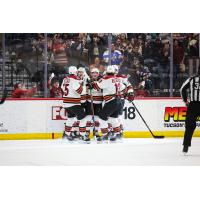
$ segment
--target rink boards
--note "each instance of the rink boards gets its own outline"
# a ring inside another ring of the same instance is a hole
[[[0,105],[0,111],[1,115],[0,122],[0,139],[54,139],[61,138],[64,127],[64,123],[67,119],[66,113],[62,106],[62,100],[56,99],[9,99],[2,105]],[[140,112],[155,135],[163,135],[167,137],[179,137],[183,136],[184,130],[186,111],[187,109],[180,98],[146,98],[144,99],[136,99],[134,102]],[[130,138],[142,138],[151,137],[150,133],[131,103],[126,102],[123,113],[125,132],[125,137]],[[200,136],[200,122],[197,120],[197,127],[194,136]]]

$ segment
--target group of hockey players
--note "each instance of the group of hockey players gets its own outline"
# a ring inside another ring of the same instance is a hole
[[[67,120],[65,124],[65,128],[64,132],[63,137],[66,137],[70,142],[78,138],[83,141],[88,142],[90,141],[90,133],[92,132],[94,137],[98,142],[105,141],[115,141],[123,137],[123,128],[122,117],[124,104],[126,99],[130,102],[134,100],[134,93],[133,88],[129,82],[128,77],[119,75],[118,72],[118,65],[110,65],[105,69],[104,75],[100,75],[98,68],[92,68],[89,73],[89,75],[86,73],[85,68],[80,67],[78,70],[76,66],[70,66],[68,75],[64,78],[61,86],[63,93],[63,106],[67,112]]]

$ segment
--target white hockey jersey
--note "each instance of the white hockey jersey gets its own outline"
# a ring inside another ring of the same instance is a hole
[[[120,79],[115,76],[105,76],[100,80],[94,83],[94,88],[98,90],[101,90],[102,88],[103,94],[103,98],[105,102],[108,102],[112,100],[116,97],[119,96],[120,98],[120,94],[126,87],[122,82]]]
[[[63,99],[64,107],[70,107],[76,105],[80,105],[81,103],[81,94],[83,90],[83,87],[80,81],[77,76],[71,75],[63,79],[63,81],[61,87],[63,91],[63,95],[64,101]]]
[[[87,92],[88,94],[86,83],[87,85],[87,79],[89,78],[84,78],[80,81],[83,87],[83,89],[81,95],[81,103],[85,103],[87,99]]]
[[[121,96],[123,99],[124,95],[124,94],[129,93],[133,93],[134,92],[133,87],[129,81],[128,82],[128,77],[123,75],[118,75],[116,76],[118,80],[119,78],[119,81],[125,85],[125,89],[121,92]]]
[[[99,90],[97,90],[93,88],[92,89],[88,89],[88,93],[87,98],[88,102],[91,102],[91,97],[93,99],[93,103],[96,104],[101,104],[103,101],[103,94],[101,89]],[[92,93],[92,97],[91,95]]]

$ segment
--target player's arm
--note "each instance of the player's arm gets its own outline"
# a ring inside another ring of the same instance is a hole
[[[93,88],[99,91],[102,89],[106,88],[106,82],[103,78],[98,81],[95,81],[93,84]]]
[[[127,77],[123,79],[123,83],[126,87],[126,92],[129,93],[133,93],[134,92],[133,87],[129,81],[128,82],[128,77]]]
[[[65,77],[62,82],[61,87],[62,92],[66,91],[65,90]]]
[[[123,80],[123,84],[127,87],[125,89],[126,97],[129,102],[132,102],[133,101],[135,96],[133,87],[129,81],[128,82],[128,77],[124,79]]]
[[[49,88],[47,89],[52,89],[51,82],[54,76],[55,76],[53,72],[49,78],[47,87]]]
[[[73,80],[73,86],[72,86],[75,91],[79,94],[81,94],[83,90],[83,84],[78,80]]]
[[[180,93],[182,98],[185,103],[187,102],[187,89],[189,88],[190,84],[190,82],[191,78],[188,78],[183,84],[181,88],[180,89]]]

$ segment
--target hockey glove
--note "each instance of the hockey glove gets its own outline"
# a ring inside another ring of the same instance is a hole
[[[87,79],[87,81],[86,86],[90,89],[94,88],[93,87],[93,82]]]
[[[132,93],[128,93],[127,99],[130,103],[131,102],[134,100],[134,93],[130,92]]]

